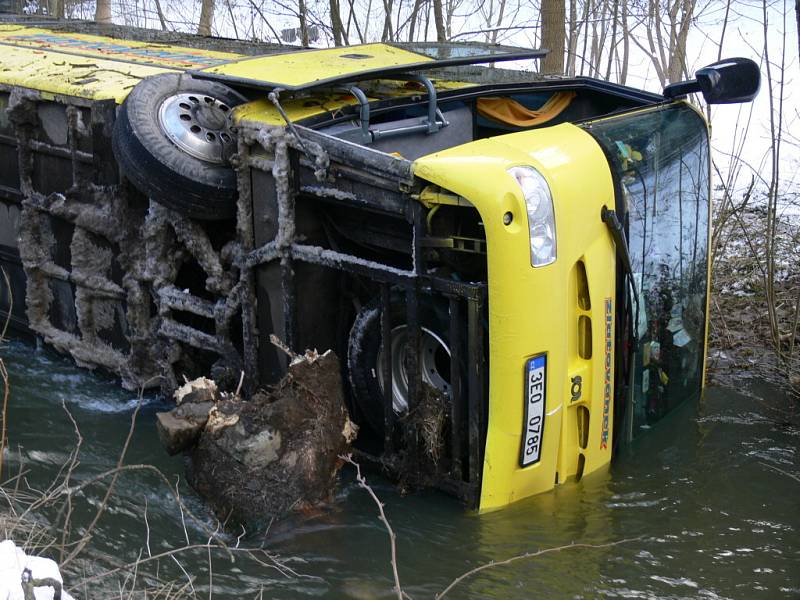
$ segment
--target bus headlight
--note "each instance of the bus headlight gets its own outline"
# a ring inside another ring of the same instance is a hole
[[[515,178],[521,189],[525,200],[528,219],[530,240],[531,262],[532,267],[539,267],[553,263],[556,259],[556,231],[552,196],[547,182],[535,168],[528,166],[511,167],[508,172]]]

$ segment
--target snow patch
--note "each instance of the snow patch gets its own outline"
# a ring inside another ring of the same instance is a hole
[[[53,585],[62,586],[63,580],[57,564],[52,560],[46,558],[28,555],[11,540],[6,540],[0,543],[0,598],[7,600],[25,600],[25,593],[23,587],[23,580],[27,586],[32,586],[35,600],[53,600],[55,593]],[[67,593],[62,590],[61,595],[62,600],[75,600]]]

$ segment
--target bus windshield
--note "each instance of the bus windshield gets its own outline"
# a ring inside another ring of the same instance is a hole
[[[707,126],[701,116],[685,102],[588,123],[585,127],[603,147],[609,159],[618,191],[617,208],[627,225],[633,285],[638,291],[638,303],[630,299],[627,340],[636,339],[629,378],[630,388],[616,401],[625,403],[623,436],[629,440],[659,420],[683,401],[696,395],[701,391],[705,354],[709,227],[709,155]]]

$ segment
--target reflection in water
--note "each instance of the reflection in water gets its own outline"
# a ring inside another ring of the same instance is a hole
[[[617,541],[613,527],[613,517],[611,506],[613,499],[612,479],[608,473],[597,472],[583,478],[580,485],[570,483],[558,487],[553,493],[543,494],[504,510],[478,518],[479,524],[481,554],[477,562],[501,561],[515,555],[574,543],[601,545]],[[603,567],[618,550],[614,548],[576,548],[545,555],[487,572],[464,587],[475,597],[503,598],[509,596],[509,590],[519,589],[519,597],[576,597],[594,588],[602,579]]]
[[[764,417],[763,400],[716,388],[709,390],[699,406],[684,405],[653,427],[608,473],[589,476],[501,511],[479,516],[465,512],[453,499],[430,492],[401,496],[376,474],[367,474],[397,533],[400,576],[406,591],[415,598],[431,598],[460,574],[483,563],[574,542],[600,544],[642,536],[638,541],[602,549],[571,549],[491,569],[461,583],[449,598],[593,598],[601,595],[620,598],[771,598],[800,596],[800,520],[797,483],[764,465],[795,473],[800,471],[797,449],[800,432]],[[388,541],[372,501],[345,470],[335,504],[323,510],[287,520],[250,534],[247,544],[265,544],[310,578],[285,578],[273,570],[218,558],[213,561],[214,598],[255,598],[263,585],[265,598],[390,598],[392,585]],[[14,344],[1,351],[12,372],[11,449],[6,459],[13,473],[23,455],[33,486],[52,479],[61,459],[72,448],[73,432],[59,405],[66,400],[84,433],[81,473],[99,472],[114,464],[128,428],[132,395],[118,389],[113,382],[77,369],[63,359],[35,352],[28,346]],[[111,510],[100,522],[93,554],[100,563],[106,556],[134,559],[146,539],[143,515],[146,500],[153,549],[182,544],[183,531],[173,501],[154,479],[142,473],[121,477]],[[128,462],[153,462],[172,479],[183,474],[182,460],[165,456],[159,447],[154,425],[155,399],[142,414]],[[92,487],[81,501],[77,519],[88,523],[104,490]],[[199,577],[194,586],[202,598],[208,572],[204,554],[184,564]],[[195,513],[211,519],[196,497],[187,489],[184,498]],[[202,540],[200,529],[189,523],[189,536]]]

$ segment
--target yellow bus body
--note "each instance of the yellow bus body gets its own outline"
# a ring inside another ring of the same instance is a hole
[[[572,124],[561,124],[554,127],[481,140],[418,159],[414,164],[416,175],[469,200],[480,212],[487,238],[489,301],[489,409],[480,505],[480,511],[497,509],[524,498],[552,489],[556,484],[606,468],[610,461],[612,436],[615,279],[616,260],[614,244],[600,216],[602,206],[614,207],[613,183],[605,155],[590,135]],[[523,165],[534,166],[547,180],[553,197],[558,244],[556,262],[543,267],[531,267],[528,226],[524,198],[507,168]],[[525,403],[524,370],[527,359],[545,352],[547,356],[547,387],[541,458],[537,464],[522,468],[520,462]],[[590,303],[579,300],[580,262],[585,270]],[[580,398],[573,399],[573,380],[580,376]],[[588,410],[588,430],[583,448],[580,440],[585,421]],[[503,218],[510,211],[513,221],[505,226]]]

